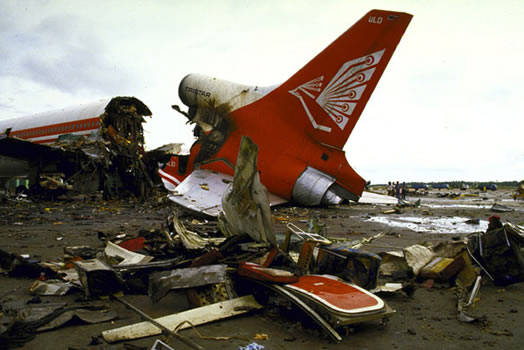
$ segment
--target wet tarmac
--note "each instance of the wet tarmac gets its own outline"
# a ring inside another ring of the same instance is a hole
[[[471,223],[471,218],[454,216],[452,217],[427,217],[405,216],[406,215],[397,216],[394,214],[392,215],[376,216],[370,217],[367,221],[384,224],[386,226],[399,229],[405,229],[417,232],[431,233],[450,234],[461,234],[485,231],[488,225],[488,221],[484,220],[475,221],[475,223]]]

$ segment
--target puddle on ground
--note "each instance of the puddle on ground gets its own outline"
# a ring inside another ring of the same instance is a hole
[[[462,204],[424,204],[420,206],[422,207],[437,208],[464,208],[483,209],[487,209],[491,208],[493,204],[488,205]]]
[[[459,208],[468,209],[490,209],[492,208],[494,204],[499,204],[496,202],[494,203],[490,203],[489,205],[481,204],[449,204],[445,203],[441,204],[425,203],[421,205],[421,207],[434,208],[432,209],[446,208],[450,208],[461,209]],[[503,205],[515,211],[524,211],[524,208],[512,205],[508,205],[512,203],[508,201]]]
[[[473,232],[486,231],[489,222],[481,219],[478,224],[467,223],[467,221],[472,219],[461,217],[421,217],[395,216],[394,215],[382,216],[382,215],[366,218],[367,221],[380,223],[391,227],[407,229],[417,232],[432,233],[454,234],[473,233]]]

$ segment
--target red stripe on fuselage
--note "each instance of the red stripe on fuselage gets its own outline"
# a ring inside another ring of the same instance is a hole
[[[100,125],[100,119],[96,116],[95,118],[91,118],[62,123],[52,124],[38,127],[22,129],[10,132],[10,136],[15,136],[24,139],[30,140],[36,143],[48,143],[56,141],[59,135],[70,134],[78,132],[85,132],[86,136],[91,131],[95,131],[99,129]],[[41,138],[38,140],[32,140],[36,138]],[[49,138],[42,139],[42,138],[48,136]]]
[[[58,136],[61,136],[59,135],[56,137],[36,140],[32,139],[27,139],[30,141],[34,143],[40,144],[53,143],[57,141],[58,140]],[[89,133],[79,133],[74,135],[81,136],[88,136],[91,134]],[[94,129],[92,130],[96,130],[98,129]]]

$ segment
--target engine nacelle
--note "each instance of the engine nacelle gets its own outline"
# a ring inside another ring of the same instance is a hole
[[[259,99],[276,87],[262,87],[239,84],[224,80],[218,79],[213,77],[197,74],[190,74],[181,80],[179,87],[179,97],[184,104],[189,107],[201,107],[213,100],[217,104],[221,104],[228,103],[232,111],[251,103]]]
[[[346,190],[336,183],[336,179],[335,178],[316,169],[308,166],[297,179],[293,188],[292,197],[293,202],[300,205],[310,206],[327,205],[336,205],[342,203],[343,199],[358,201],[359,197]]]

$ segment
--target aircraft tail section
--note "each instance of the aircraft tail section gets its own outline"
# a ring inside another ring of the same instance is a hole
[[[352,131],[412,17],[411,14],[379,10],[373,10],[369,12],[299,71],[273,92],[273,96],[280,101],[284,98],[289,101],[289,94],[295,97],[295,101],[287,104],[294,110],[286,110],[287,119],[296,126],[304,126],[306,132],[318,142],[342,149]]]
[[[184,79],[180,87],[181,100],[192,109],[193,121],[203,122],[206,112],[214,118],[218,114],[208,113],[210,103],[214,102],[226,106],[227,113],[219,117],[228,122],[222,127],[211,118],[202,127],[202,148],[206,153],[193,149],[191,155],[197,168],[228,174],[231,170],[226,164],[234,164],[242,136],[248,136],[259,146],[258,165],[261,182],[273,193],[286,200],[291,200],[302,205],[336,204],[344,200],[358,200],[365,185],[365,180],[350,167],[342,149],[353,129],[412,18],[411,14],[379,10],[373,10],[368,13],[301,69],[281,85],[265,89],[237,85],[215,79],[192,75]],[[164,180],[181,180],[176,177],[181,175],[180,170],[173,179],[163,176]]]

